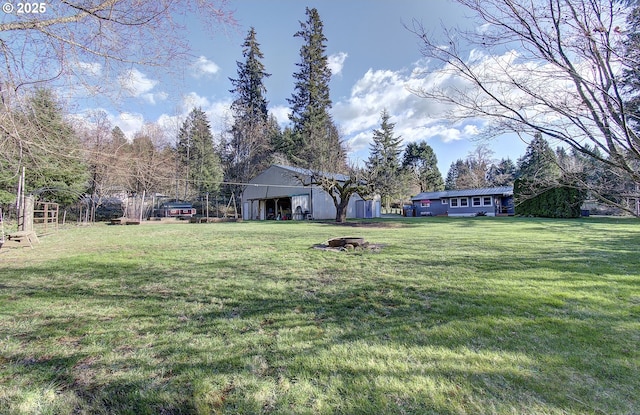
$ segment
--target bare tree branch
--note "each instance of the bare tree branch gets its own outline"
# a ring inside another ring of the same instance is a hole
[[[606,165],[626,180],[640,183],[640,140],[637,132],[628,124],[631,116],[626,107],[622,86],[623,69],[635,65],[625,55],[622,29],[627,10],[622,3],[614,0],[456,0],[474,13],[479,26],[470,30],[443,29],[443,37],[434,36],[416,20],[409,29],[421,39],[421,53],[436,64],[420,86],[410,89],[418,96],[445,104],[450,109],[446,117],[454,122],[465,119],[481,120],[486,123],[483,133],[488,137],[511,133],[530,135],[540,133],[572,148]]]

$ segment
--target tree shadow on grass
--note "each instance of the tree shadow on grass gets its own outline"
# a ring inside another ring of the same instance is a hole
[[[594,304],[587,314],[580,304],[556,300],[524,290],[491,292],[442,284],[435,279],[393,279],[373,273],[363,276],[342,274],[329,263],[309,275],[283,275],[276,262],[259,266],[228,259],[203,263],[185,262],[176,270],[133,263],[110,269],[104,262],[58,262],[9,270],[2,279],[3,318],[2,337],[11,337],[16,344],[4,352],[1,378],[14,379],[17,390],[55,384],[60,391],[71,391],[88,413],[226,413],[442,413],[481,412],[497,408],[496,412],[531,411],[536,408],[549,413],[595,413],[604,401],[609,409],[629,413],[635,401],[631,391],[640,388],[631,363],[639,358],[632,345],[638,333],[627,327],[629,317]],[[570,264],[576,274],[587,271],[578,259]],[[18,395],[6,399],[18,406]],[[233,269],[232,277],[219,270]],[[437,266],[448,267],[451,263],[445,260]],[[559,258],[546,259],[556,265]]]
[[[581,241],[563,245],[562,252],[542,246],[532,249],[468,254],[463,247],[435,259],[426,252],[409,253],[414,247],[391,245],[387,255],[358,256],[328,252],[310,254],[315,263],[283,269],[283,260],[268,255],[240,259],[241,253],[202,261],[188,257],[174,264],[134,258],[113,267],[107,255],[97,260],[71,258],[3,270],[0,280],[0,341],[2,345],[0,377],[6,385],[0,412],[12,412],[24,404],[22,392],[55,389],[60,396],[70,395],[70,411],[93,413],[484,413],[633,413],[638,403],[633,391],[640,389],[637,371],[638,274],[634,273],[639,235],[632,230],[584,237]],[[468,226],[461,220],[446,223]],[[392,278],[389,269],[400,270]]]

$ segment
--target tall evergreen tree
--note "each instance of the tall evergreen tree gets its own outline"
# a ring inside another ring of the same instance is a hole
[[[271,144],[276,154],[273,156],[282,164],[292,164],[298,151],[298,144],[296,139],[296,135],[291,127],[287,125],[282,132],[272,137]]]
[[[116,125],[111,132],[110,152],[108,160],[114,173],[114,187],[125,187],[130,181],[129,176],[131,166],[129,162],[130,155],[132,151],[132,147],[122,130]]]
[[[525,177],[529,180],[534,180],[541,183],[552,183],[559,176],[560,172],[555,153],[540,133],[536,133],[530,144],[528,145],[524,155],[518,161],[518,177]]]
[[[402,181],[402,175],[401,162],[400,158],[402,141],[401,137],[394,136],[394,123],[390,122],[390,115],[386,109],[381,112],[381,121],[379,129],[374,130],[373,135],[373,141],[370,147],[370,155],[366,164],[369,172],[370,184],[381,196],[383,201],[388,211],[390,209],[391,199],[399,193]]]
[[[447,176],[445,180],[445,190],[454,190],[461,189],[465,188],[465,177],[469,177],[470,173],[470,168],[466,161],[462,159],[458,159],[454,162],[452,162],[448,171]]]
[[[404,169],[408,170],[413,180],[419,187],[420,192],[426,192],[444,190],[444,182],[437,165],[437,157],[431,146],[424,141],[419,143],[409,143],[405,148],[402,165]]]
[[[230,140],[225,144],[224,152],[226,171],[226,177],[229,181],[243,183],[249,180],[268,166],[273,148],[271,144],[274,137],[278,137],[279,129],[274,119],[269,117],[267,107],[266,90],[264,79],[270,76],[265,70],[262,60],[264,57],[257,42],[255,29],[251,27],[243,45],[243,52],[244,62],[237,62],[238,79],[230,79],[233,86],[231,92],[236,96],[231,106],[234,122],[230,132]]]
[[[502,159],[496,164],[492,164],[489,169],[487,175],[488,186],[513,186],[516,174],[516,166],[514,162],[509,158],[503,159]]]
[[[265,58],[260,49],[260,45],[257,40],[255,28],[251,27],[247,36],[243,44],[243,52],[244,62],[236,61],[238,78],[230,80],[234,88],[231,91],[236,97],[232,104],[232,108],[235,116],[249,119],[255,122],[259,121],[266,122],[268,115],[266,95],[266,88],[264,84],[264,79],[272,75],[267,73],[261,60]]]
[[[458,175],[458,162],[462,162],[461,161],[460,159],[455,162],[452,162],[447,172],[447,175],[445,181],[445,190],[453,190],[457,188],[456,183]]]
[[[570,172],[569,169],[561,170],[561,162],[566,166],[570,156],[563,151],[559,152],[563,160],[559,161],[557,155],[551,148],[546,140],[538,133],[526,149],[525,154],[518,161],[518,177],[514,185],[514,196],[517,214],[547,217],[578,217],[580,213],[580,208],[585,198],[585,193],[581,190],[582,186],[576,181],[584,181],[580,172]]]
[[[181,158],[186,177],[184,194],[185,198],[217,191],[222,178],[222,171],[220,158],[215,150],[209,122],[206,115],[201,108],[194,108],[184,122],[178,134],[177,151]]]
[[[323,33],[323,25],[317,10],[306,8],[307,22],[300,22],[302,28],[294,36],[302,39],[304,43],[300,50],[301,62],[297,64],[298,72],[294,73],[295,85],[295,92],[288,101],[291,106],[289,117],[292,123],[291,137],[283,137],[289,141],[285,147],[290,149],[290,157],[295,164],[314,169],[325,169],[329,167],[334,170],[344,170],[346,166],[346,153],[343,147],[336,127],[329,113],[332,103],[330,97],[329,83],[331,76],[326,49],[326,38]]]
[[[116,150],[123,147],[128,143],[125,135],[121,128],[117,126],[116,126],[112,129],[111,134],[111,141],[113,145],[113,148]]]
[[[70,123],[65,120],[63,108],[52,91],[47,89],[36,89],[27,101],[27,106],[17,115],[16,119],[22,119],[25,127],[23,137],[28,139],[22,141],[22,147],[18,161],[22,166],[26,166],[26,190],[41,192],[39,197],[44,200],[67,204],[74,202],[87,190],[89,177],[82,152],[80,140]]]

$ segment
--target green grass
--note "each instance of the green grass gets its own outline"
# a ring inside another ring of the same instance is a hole
[[[43,238],[37,248],[0,249],[0,414],[583,414],[640,414],[640,221],[591,218],[567,221],[511,218],[430,218],[375,222],[355,227],[317,223],[255,222],[190,225],[97,226],[64,230]],[[368,241],[385,245],[381,252],[331,252],[309,249],[313,244],[344,235],[364,236]]]

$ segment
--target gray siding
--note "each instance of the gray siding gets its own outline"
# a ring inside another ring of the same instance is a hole
[[[439,215],[460,216],[474,216],[482,211],[489,216],[493,216],[499,213],[513,213],[512,202],[513,187],[496,187],[494,188],[470,189],[421,193],[412,198],[413,206],[417,216],[435,216]],[[511,207],[506,212],[503,208]]]
[[[415,210],[415,216],[434,216],[447,215],[449,206],[447,204],[443,204],[441,199],[429,199],[428,206],[423,206],[422,201],[414,201],[413,205]]]
[[[304,186],[299,178],[305,179],[304,170],[277,165],[273,165],[251,180],[244,190],[242,196],[243,207],[248,208],[250,213],[243,213],[243,217],[254,219],[265,219],[265,200],[291,198],[292,202],[296,201],[301,196],[308,195],[309,209],[314,219],[325,220],[335,220],[336,211],[332,198],[318,186]],[[356,218],[356,202],[363,199],[357,194],[351,197],[347,210],[347,218]],[[376,217],[380,216],[378,207]],[[296,206],[290,206],[295,212]]]

